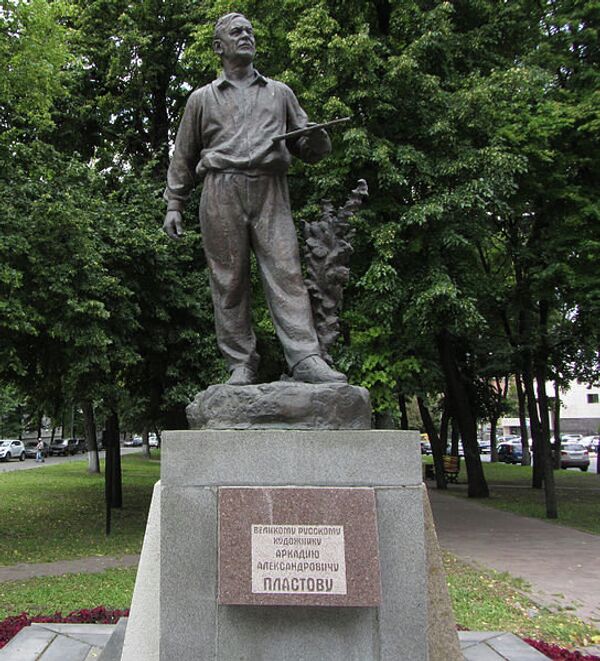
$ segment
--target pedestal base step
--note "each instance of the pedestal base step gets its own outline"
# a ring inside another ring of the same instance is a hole
[[[45,650],[38,645],[40,637],[45,635],[49,641],[52,637],[55,651],[60,648],[61,654],[60,661],[76,661],[92,659],[99,661],[120,661],[124,631],[127,621],[124,617],[115,630],[115,625],[88,625],[88,639],[93,633],[93,640],[86,641],[90,657],[81,657],[79,652],[74,650],[71,655],[67,649],[73,635],[67,627],[77,627],[77,625],[33,625],[22,630],[0,653],[0,661],[45,661],[49,656],[52,645],[48,646],[47,641]],[[508,661],[542,661],[547,658],[513,634],[496,632],[479,632],[465,631],[458,634],[461,648],[465,661],[497,661],[501,659]],[[49,630],[46,628],[64,626],[62,631]],[[23,655],[26,649],[31,651],[29,655]],[[102,655],[97,656],[103,647]],[[44,632],[39,631],[44,626]]]

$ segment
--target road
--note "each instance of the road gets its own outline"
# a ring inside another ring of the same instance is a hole
[[[61,456],[57,456],[47,457],[44,463],[38,463],[32,458],[24,461],[12,460],[8,462],[0,462],[0,473],[10,472],[20,470],[24,470],[33,469],[45,466],[70,462],[87,460],[87,453],[82,454],[70,455],[65,457]],[[129,454],[137,452],[141,452],[141,448],[137,447],[133,448],[127,448],[121,447],[121,455]],[[104,459],[104,451],[100,451],[100,457]]]

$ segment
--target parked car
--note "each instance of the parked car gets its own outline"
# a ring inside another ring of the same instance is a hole
[[[420,436],[420,444],[421,454],[426,455],[432,455],[432,449],[428,434],[422,433]]]
[[[125,441],[124,444],[125,447],[139,447],[143,445],[143,441],[141,436],[133,436]]]
[[[80,451],[78,438],[73,438],[71,439],[55,439],[50,446],[50,455],[60,455],[64,456],[77,454]]]
[[[498,460],[505,463],[520,464],[522,460],[523,455],[521,442],[511,441],[502,443],[497,446]]]
[[[11,459],[19,459],[20,461],[24,461],[26,456],[25,447],[22,441],[13,439],[6,440],[0,440],[0,461],[8,461]]]
[[[37,454],[37,441],[29,441],[25,443],[25,454],[27,458],[36,458]],[[49,455],[49,445],[45,441],[43,442],[44,448],[42,451],[43,456],[46,457]]]
[[[75,439],[77,442],[77,450],[82,453],[86,453],[87,451],[87,444],[85,439],[81,438],[77,439]]]
[[[452,448],[452,443],[448,443],[446,447],[446,452],[444,453],[448,456],[455,456],[455,455]],[[463,445],[462,440],[459,440],[458,449],[458,456],[460,457],[464,457],[464,449]]]
[[[600,443],[600,436],[596,435],[586,436],[577,441],[581,445],[590,452],[594,452]]]
[[[566,443],[561,446],[561,468],[565,469],[571,467],[579,468],[582,471],[587,471],[590,463],[589,456],[589,452],[580,443]]]
[[[151,433],[149,436],[149,445],[150,447],[159,448],[160,446],[160,438],[155,433]]]
[[[506,436],[501,436],[497,437],[496,442],[496,443],[498,447],[501,443],[512,442],[521,442],[521,437],[517,435],[504,435]]]
[[[561,435],[561,441],[562,443],[571,442],[578,442],[583,438],[582,434],[572,433],[574,434],[567,434]]]
[[[478,442],[480,454],[490,454],[491,452],[491,442],[488,440],[481,440],[481,438]]]

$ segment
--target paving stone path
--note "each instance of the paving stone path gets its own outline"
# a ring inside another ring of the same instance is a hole
[[[441,546],[469,562],[481,565],[522,578],[531,584],[533,601],[552,607],[574,607],[574,615],[600,626],[600,537],[541,520],[517,515],[492,508],[467,499],[446,494],[430,487],[429,493],[439,541]]]
[[[44,563],[20,563],[15,565],[0,567],[0,583],[8,581],[21,580],[43,576],[60,576],[64,574],[81,573],[99,573],[111,568],[132,567],[137,566],[140,555],[125,555],[120,557],[94,556],[71,560],[66,560]]]

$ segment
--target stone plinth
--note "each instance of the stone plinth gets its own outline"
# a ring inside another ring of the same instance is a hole
[[[310,384],[291,381],[281,381],[270,383],[246,386],[213,385],[206,390],[198,393],[186,411],[190,429],[271,429],[370,429],[371,411],[369,393],[365,388],[336,383],[320,384]]]
[[[378,659],[424,661],[428,658],[427,631],[427,584],[420,452],[417,432],[379,431],[221,431],[165,432],[162,458],[160,580],[160,661],[180,661],[184,659],[248,660],[263,659],[293,660],[315,659],[368,661]],[[380,607],[244,606],[218,604],[218,489],[225,487],[369,487],[374,491],[378,530],[378,542],[381,577]]]

